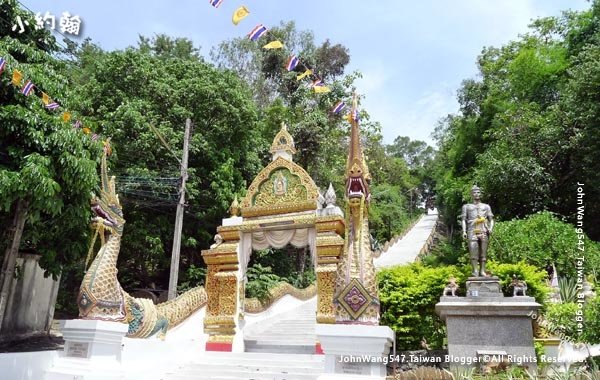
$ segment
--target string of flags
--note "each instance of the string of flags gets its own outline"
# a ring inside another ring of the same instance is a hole
[[[330,87],[325,84],[315,73],[315,72],[301,62],[299,58],[295,54],[291,54],[288,59],[285,68],[288,72],[294,71],[300,64],[305,71],[295,77],[299,81],[307,77],[312,77],[316,78],[309,86],[316,94],[323,94],[331,91]],[[256,42],[269,31],[262,23],[258,23],[247,35],[249,40]],[[243,5],[237,8],[233,13],[232,19],[232,23],[237,26],[240,22],[250,14],[249,9]],[[263,49],[280,49],[285,46],[280,40],[274,40],[264,44]],[[339,101],[331,110],[332,113],[338,115],[346,106],[345,102]],[[224,0],[209,0],[209,2],[214,8],[218,8]],[[350,118],[354,118],[354,115],[349,115]],[[354,120],[359,120],[357,115]],[[358,116],[358,111],[355,112]]]
[[[28,97],[36,93],[35,91],[36,87],[32,80],[28,79],[23,82],[24,74],[15,68],[12,72],[11,83],[15,88],[19,89],[19,93],[24,96]],[[40,91],[41,95],[41,101],[44,108],[50,111],[54,111],[61,108],[60,104],[51,98],[47,93]],[[73,128],[77,129],[81,129],[84,134],[89,135],[93,142],[97,140],[101,137],[96,133],[92,133],[91,129],[82,125],[81,121],[78,120],[73,123]],[[71,112],[64,110],[61,115],[62,122],[68,123],[71,119]],[[0,57],[0,74],[1,76],[7,67],[7,62],[4,57]]]

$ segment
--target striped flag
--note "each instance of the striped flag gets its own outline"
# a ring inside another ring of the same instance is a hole
[[[45,108],[51,110],[55,110],[59,108],[59,104],[53,101],[52,101],[45,105]]]
[[[22,86],[21,93],[24,94],[25,96],[29,96],[33,91],[34,85],[31,81],[32,80],[27,80],[27,81],[23,87]]]
[[[80,120],[78,120],[73,123],[73,128],[78,129],[80,129],[82,126],[82,124]]]
[[[299,62],[298,58],[294,55],[291,55],[289,58],[287,63],[286,66],[287,71],[291,71],[295,69],[297,66]]]
[[[98,140],[99,137],[98,134],[94,133],[91,137],[92,141],[94,141]]]
[[[351,120],[358,122],[359,120],[359,112],[357,108],[353,109],[350,115]]]
[[[263,35],[267,32],[267,28],[263,25],[259,24],[248,34],[248,38],[253,41],[256,41]]]
[[[213,7],[218,8],[221,4],[224,1],[222,0],[209,0],[210,3]]]
[[[0,57],[0,74],[4,71],[6,64],[6,60],[4,58]]]
[[[332,113],[337,114],[339,114],[346,106],[345,102],[343,101],[339,101],[334,107],[332,110]]]
[[[44,92],[42,92],[42,101],[44,105],[45,108],[50,110],[54,110],[58,108],[59,108],[59,104],[54,101]]]

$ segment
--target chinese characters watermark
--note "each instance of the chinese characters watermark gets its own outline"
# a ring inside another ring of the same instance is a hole
[[[61,33],[79,36],[80,30],[81,32],[82,21],[79,15],[72,15],[69,11],[64,11],[59,19],[58,26]],[[56,16],[47,11],[42,16],[41,11],[34,15],[35,21],[34,28],[37,30],[48,27],[51,31],[56,29]],[[18,31],[19,35],[23,33],[29,25],[29,21],[22,19],[18,14],[16,17],[15,23],[12,27],[12,31]]]

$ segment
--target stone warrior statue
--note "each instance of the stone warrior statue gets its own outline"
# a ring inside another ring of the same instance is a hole
[[[486,277],[486,265],[489,236],[492,232],[494,224],[492,211],[489,205],[480,201],[481,193],[480,188],[474,184],[471,190],[472,202],[462,206],[462,224],[463,238],[468,240],[468,247],[470,255],[470,260],[473,268],[472,275],[475,277],[479,276]]]

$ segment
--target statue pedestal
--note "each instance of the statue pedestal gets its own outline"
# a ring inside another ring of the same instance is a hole
[[[94,320],[76,319],[78,320],[66,320],[61,329],[65,340],[65,348],[50,370],[46,372],[45,380],[90,380],[113,379],[123,379],[121,360],[122,340],[128,330],[128,325],[123,323]]]
[[[526,367],[532,374],[537,370],[536,357],[534,347],[532,321],[531,314],[541,307],[533,297],[524,296],[506,297],[501,293],[499,279],[492,277],[477,277],[467,279],[467,297],[454,297],[442,296],[436,307],[436,313],[446,322],[448,341],[448,356],[450,368],[463,367],[473,367],[481,369],[488,367],[501,367],[509,365]]]
[[[325,355],[325,373],[319,376],[319,380],[355,379],[366,380],[380,380],[386,378],[386,364],[389,358],[389,352],[394,340],[394,332],[387,326],[350,325],[334,324],[316,324],[316,334]]]

